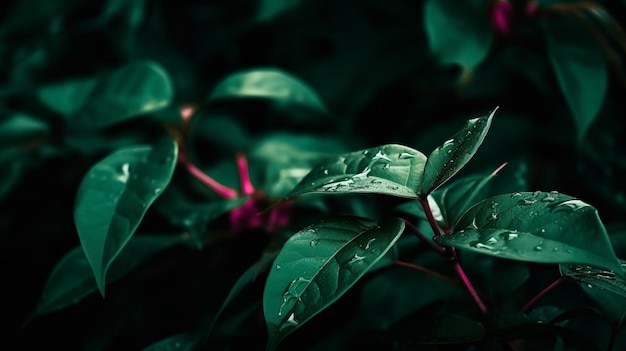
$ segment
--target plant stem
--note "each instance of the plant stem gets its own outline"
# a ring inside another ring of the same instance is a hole
[[[236,155],[236,160],[238,172],[240,177],[241,187],[244,196],[251,195],[255,192],[254,186],[251,181],[249,174],[249,170],[248,161],[245,154],[242,152],[238,152]]]
[[[420,204],[421,204],[426,216],[435,236],[438,236],[442,234],[442,232],[437,223],[432,213],[432,211],[428,202],[428,198],[426,197],[420,197],[419,200]]]
[[[411,229],[421,241],[430,247],[431,249],[439,254],[447,257],[447,252],[444,247],[442,247],[438,245],[428,238],[411,223],[408,220],[404,219],[405,223],[409,229]]]
[[[459,262],[454,248],[451,248],[451,262],[455,271],[460,278],[462,282],[466,289],[469,293],[479,309],[483,314],[487,314],[488,310],[485,304],[482,300],[469,279],[465,273]]]
[[[549,292],[558,286],[566,280],[562,276],[545,288],[534,297],[525,305],[521,308],[520,312],[525,312],[531,307],[540,299]]]
[[[179,153],[178,161],[189,173],[191,175],[206,186],[214,191],[223,198],[228,199],[233,199],[239,196],[237,190],[227,187],[212,178],[201,170],[190,161],[186,153],[182,147]]]
[[[417,270],[425,273],[441,280],[452,285],[454,285],[458,286],[458,284],[453,280],[439,273],[425,267],[408,262],[403,261],[399,260],[395,260],[394,264],[405,267]]]

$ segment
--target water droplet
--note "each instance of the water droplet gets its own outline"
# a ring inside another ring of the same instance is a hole
[[[498,218],[498,217],[497,213],[493,212],[487,217],[487,220],[491,221],[499,219]]]
[[[377,160],[384,160],[390,162],[391,162],[391,159],[385,154],[381,151],[379,150],[375,156],[373,157],[372,161]]]
[[[494,209],[497,207],[498,203],[496,202],[492,202],[491,204],[491,208]]]
[[[280,265],[276,265],[275,269],[278,270],[280,270],[282,267]]]
[[[120,167],[118,171],[119,174],[116,176],[116,180],[121,181],[119,182],[125,183],[127,182],[130,174],[129,172],[130,170],[130,165],[129,163],[125,163],[120,166]],[[135,175],[132,176],[136,176],[136,173]]]
[[[535,246],[533,250],[536,251],[541,251],[543,250],[542,246],[538,245],[536,246]]]
[[[476,248],[489,250],[493,250],[493,247],[490,246],[485,244],[478,241],[472,241],[470,244],[470,246]]]
[[[447,151],[448,154],[451,154],[452,152],[451,148],[450,150]]]
[[[383,167],[383,169],[387,170],[390,169],[390,164],[385,164]]]
[[[155,187],[154,192],[155,195],[160,193],[162,189],[160,188],[156,188]]]
[[[453,145],[454,141],[454,139],[450,139],[446,141],[445,141],[443,145],[443,148],[450,147]]]
[[[371,184],[381,184],[382,182],[382,180],[377,179],[373,179],[369,182],[371,182]]]
[[[505,232],[500,234],[500,238],[501,238],[504,240],[508,241],[516,239],[519,235],[517,233],[511,232]]]
[[[587,285],[588,288],[593,288],[593,285],[589,283]]]
[[[537,201],[537,199],[536,198],[528,197],[529,198],[524,198],[520,203],[524,205],[531,205],[536,203]]]
[[[361,256],[357,254],[355,254],[348,263],[348,264],[352,264],[356,262],[364,260],[366,258],[365,256]]]
[[[376,240],[376,238],[373,238],[369,239],[365,247],[365,251],[366,250],[370,248],[370,244],[374,241]]]
[[[283,294],[283,302],[279,309],[278,315],[281,316],[283,315],[283,310],[287,307],[289,310],[297,301],[301,301],[301,295],[310,282],[311,280],[300,277],[290,282],[290,283]]]
[[[542,228],[541,230],[540,228],[540,233],[543,234],[547,231],[546,230]]]
[[[352,176],[352,179],[357,180],[361,180],[367,178],[368,175],[371,171],[370,167],[366,167],[363,171],[359,173]],[[348,185],[350,185],[349,183]]]
[[[550,194],[547,195],[540,201],[545,202],[551,202],[556,200],[556,197]]]
[[[476,218],[473,218],[472,222],[471,223],[467,228],[468,229],[478,229],[478,227],[476,223]]]
[[[323,173],[326,175],[330,174],[329,173],[328,169],[324,169]]]
[[[297,321],[295,317],[295,313],[291,313],[291,314],[286,322],[291,324],[294,325],[298,325],[299,322]]]
[[[518,197],[518,196],[522,196],[522,193],[521,192],[518,192],[511,194],[511,198]]]
[[[367,155],[369,151],[368,150],[364,150],[363,153],[365,155]]]
[[[568,200],[560,203],[554,207],[553,212],[564,211],[569,212],[573,212],[589,206],[589,205],[582,201],[577,199],[571,199],[573,200]]]
[[[402,152],[398,155],[398,159],[410,159],[415,158],[415,156],[414,154]]]
[[[554,252],[558,252],[560,249],[558,247],[554,247],[553,250]]]
[[[487,244],[491,244],[492,245],[497,243],[498,241],[495,237],[491,237],[487,240]]]
[[[556,194],[554,195],[559,194],[558,191],[551,191],[548,193],[552,194]]]
[[[311,240],[309,244],[311,247],[315,247],[318,243],[319,244],[320,239],[318,238]]]

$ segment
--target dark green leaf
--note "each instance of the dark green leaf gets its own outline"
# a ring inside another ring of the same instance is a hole
[[[169,183],[177,160],[177,144],[171,138],[167,138],[153,147],[143,146],[118,150],[93,166],[84,177],[78,190],[74,212],[74,218],[83,249],[92,268],[100,291],[104,297],[105,278],[108,267],[131,237],[151,204],[161,193]]]
[[[44,136],[48,133],[49,127],[42,121],[23,114],[16,114],[0,122],[0,147],[15,146],[20,143],[29,141],[30,138],[34,138]]]
[[[55,84],[49,85],[42,87],[37,90],[37,96],[42,103],[52,110],[66,117],[70,117],[80,109],[87,101],[92,91],[98,82],[96,78],[83,78]]]
[[[60,260],[52,271],[44,288],[42,295],[32,316],[33,317],[49,313],[79,302],[85,297],[97,291],[98,287],[94,279],[92,270],[81,246],[71,250]],[[182,242],[182,236],[149,236],[145,235],[132,238],[111,265],[107,275],[107,282],[111,283],[125,276],[151,256],[178,243]]]
[[[472,204],[477,195],[482,194],[484,187],[496,174],[496,171],[486,176],[473,176],[460,179],[443,188],[440,188],[431,194],[434,199],[441,214],[443,222],[449,226],[455,223],[460,217]]]
[[[254,68],[256,69],[247,70],[234,73],[228,76],[218,83],[207,100],[210,102],[224,99],[243,98],[259,98],[271,100],[286,105],[296,105],[303,106],[326,113],[327,109],[322,101],[317,95],[306,83],[286,72],[282,70],[273,68]]]
[[[267,268],[275,258],[278,252],[273,252],[269,253],[266,253],[255,263],[244,272],[239,278],[226,297],[217,313],[215,314],[211,323],[207,331],[207,336],[211,333],[215,324],[220,317],[224,310],[231,302],[243,289],[257,278],[261,271]]]
[[[465,70],[471,70],[480,64],[488,54],[493,40],[493,33],[489,22],[484,15],[484,2],[480,0],[426,0],[424,6],[424,22],[430,49],[436,58],[443,64],[458,64]]]
[[[169,337],[152,344],[142,350],[143,351],[188,351],[195,350],[200,337],[192,333],[181,333]]]
[[[259,5],[257,16],[257,20],[263,22],[272,20],[273,18],[290,9],[291,9],[299,4],[300,0],[261,0],[257,2]]]
[[[554,192],[529,192],[499,195],[484,200],[468,210],[457,222],[453,233],[435,238],[439,243],[498,257],[523,261],[549,263],[585,263],[613,269],[621,269],[620,263],[613,251],[606,231],[595,208],[578,199]]]
[[[81,129],[97,129],[121,122],[130,118],[160,110],[169,106],[174,95],[172,82],[167,72],[159,64],[152,62],[139,62],[126,65],[104,76],[100,77],[83,104],[71,117],[70,123],[73,127]]]
[[[380,224],[358,217],[342,217],[322,221],[295,234],[286,242],[275,261],[266,282],[263,301],[265,318],[268,330],[268,340],[267,349],[272,350],[288,335],[338,299],[372,267],[394,244],[404,230],[404,221],[394,218]]]
[[[603,53],[591,31],[579,22],[572,19],[563,18],[559,21],[550,21],[548,26],[544,27],[549,58],[564,96],[576,122],[578,142],[582,142],[586,133],[596,118],[603,104],[608,86],[608,67]]]
[[[443,344],[466,343],[480,341],[485,337],[486,333],[485,327],[479,322],[457,314],[449,314],[442,318],[433,321],[430,328],[422,329],[411,338],[411,342],[426,344]]]
[[[563,264],[559,266],[562,276],[566,277],[577,282],[588,296],[597,303],[601,310],[615,322],[621,322],[625,320],[626,316],[626,281],[623,276],[619,276],[613,271],[586,265],[579,265]],[[626,263],[622,263],[622,267],[626,267]]]
[[[425,168],[420,192],[421,195],[429,194],[455,175],[473,156],[483,141],[491,124],[493,116],[497,110],[497,107],[487,116],[480,117],[469,120],[464,127],[451,138],[435,149],[428,157]]]
[[[309,193],[376,193],[408,198],[418,198],[417,190],[422,180],[423,169],[427,159],[421,152],[402,145],[390,144],[349,153],[328,160],[313,168],[287,197],[294,197]]]

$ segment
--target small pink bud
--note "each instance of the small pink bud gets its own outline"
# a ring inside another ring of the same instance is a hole
[[[491,14],[491,18],[495,26],[497,31],[503,36],[509,36],[511,33],[511,20],[513,13],[513,6],[509,1],[505,0],[500,0],[494,4]]]

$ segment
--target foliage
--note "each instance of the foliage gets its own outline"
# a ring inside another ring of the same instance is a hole
[[[95,2],[56,0],[41,3],[28,0],[4,3],[0,28],[0,198],[3,210],[0,226],[5,236],[4,253],[3,340],[6,349],[130,350],[482,350],[557,349],[616,350],[626,348],[626,199],[626,149],[623,144],[626,38],[623,30],[625,2],[496,0],[356,1],[268,1],[193,2],[104,0]]]

